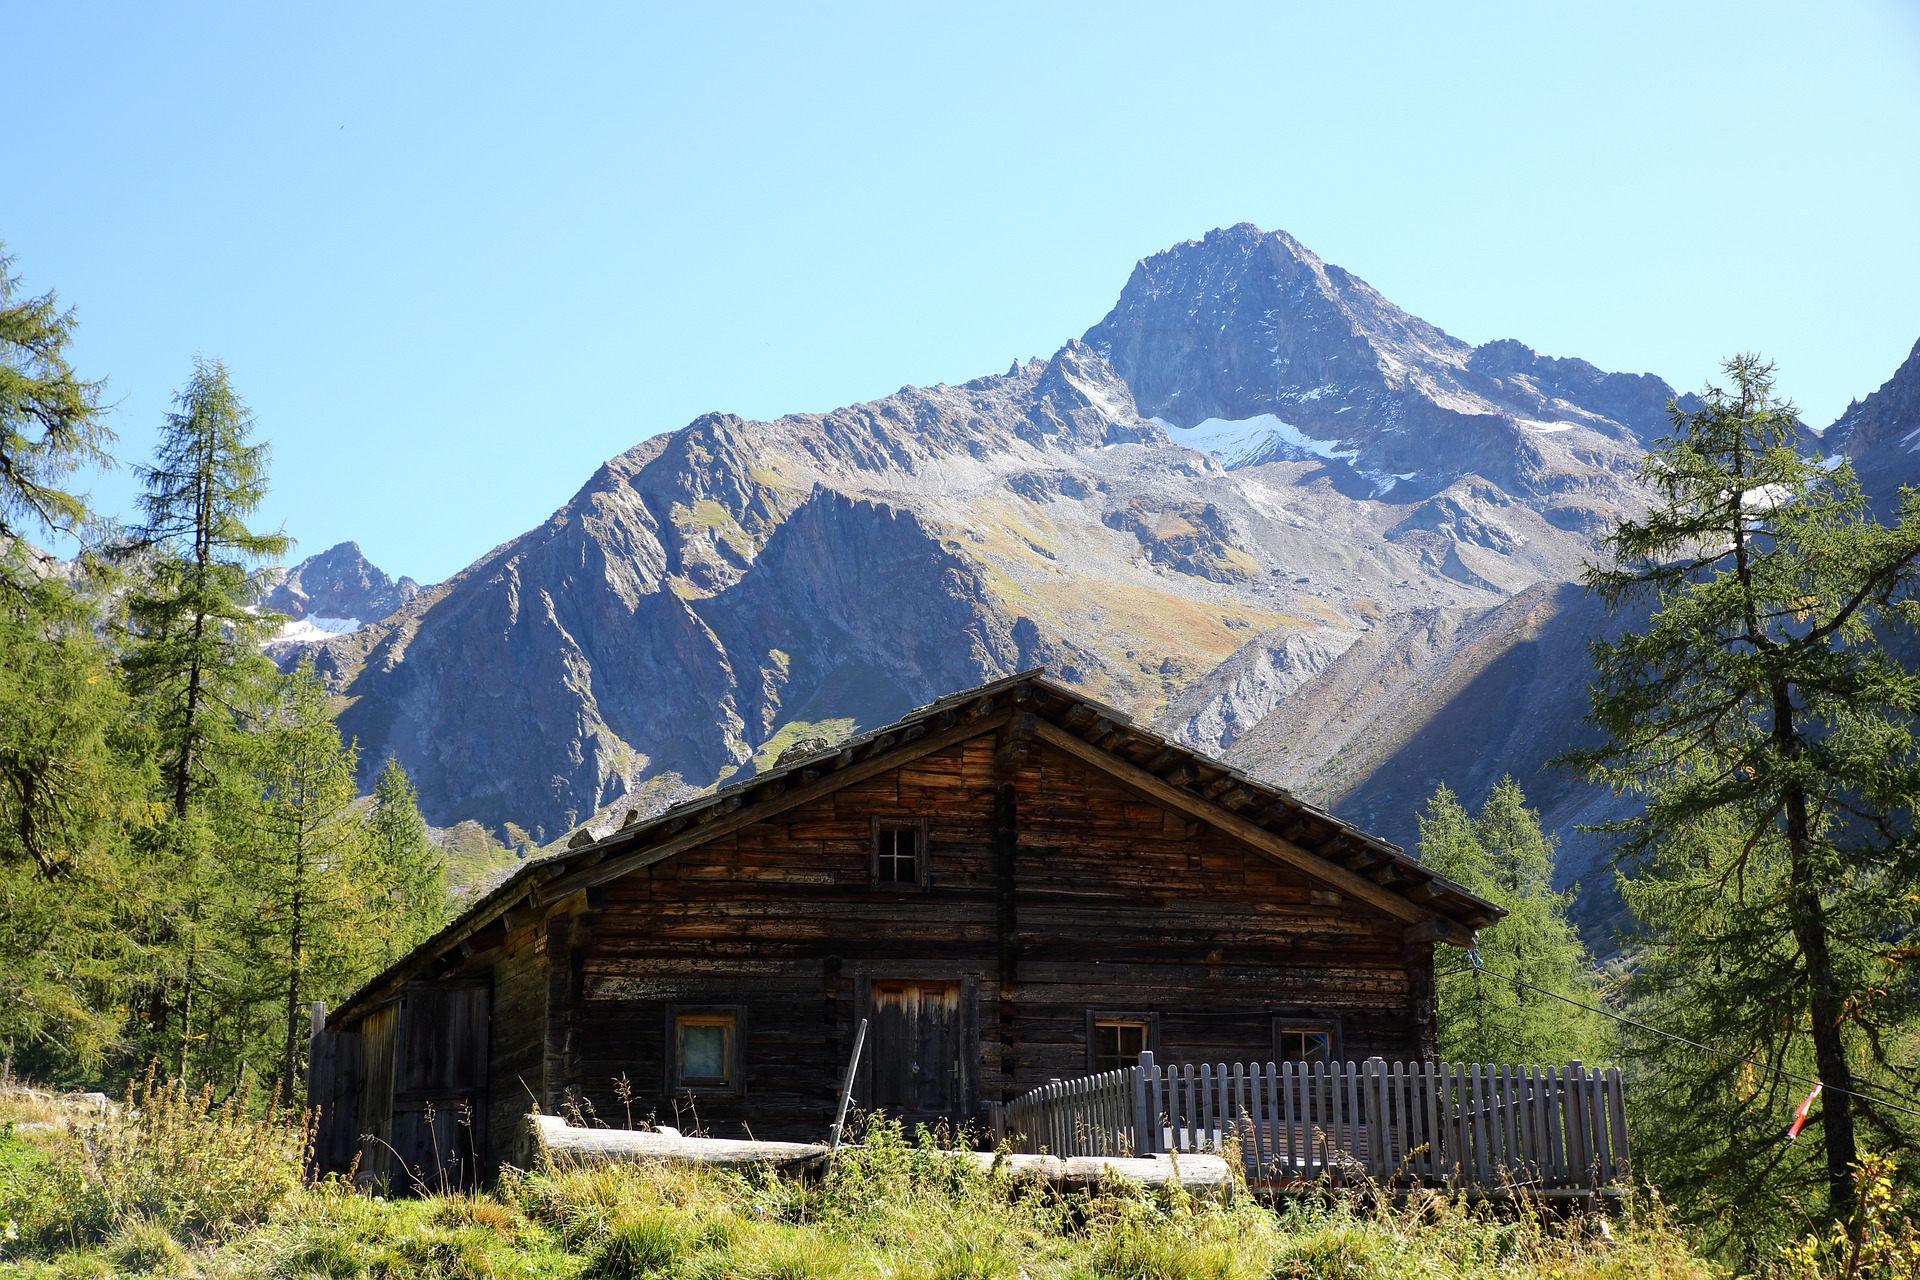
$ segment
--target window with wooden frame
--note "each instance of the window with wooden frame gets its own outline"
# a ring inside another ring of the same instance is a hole
[[[1137,1065],[1141,1052],[1158,1052],[1158,1014],[1117,1011],[1089,1010],[1086,1018],[1087,1068],[1089,1072],[1098,1073]]]
[[[743,1090],[743,1069],[744,1007],[736,1005],[670,1005],[667,1020],[667,1082],[669,1094],[740,1094]]]
[[[1273,1043],[1274,1061],[1278,1063],[1330,1063],[1339,1061],[1342,1050],[1338,1021],[1286,1018],[1275,1018],[1273,1028]]]
[[[872,885],[877,888],[908,889],[925,889],[930,882],[928,859],[928,824],[926,819],[889,819],[875,818],[873,822],[870,873]]]

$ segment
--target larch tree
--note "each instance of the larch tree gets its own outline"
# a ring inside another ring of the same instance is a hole
[[[451,904],[445,883],[445,859],[432,842],[428,827],[418,808],[417,793],[399,760],[390,757],[377,776],[368,823],[372,856],[377,860],[388,888],[386,898],[391,920],[382,931],[384,962],[391,962],[437,931],[451,916]]]
[[[1419,852],[1423,864],[1506,909],[1508,915],[1480,932],[1479,953],[1490,974],[1476,969],[1467,955],[1453,948],[1437,959],[1440,1052],[1443,1060],[1529,1063],[1603,1060],[1611,1056],[1613,1041],[1607,1019],[1575,1006],[1598,1004],[1598,982],[1592,959],[1566,916],[1573,895],[1553,890],[1556,843],[1543,831],[1517,783],[1505,777],[1492,791],[1478,815],[1471,815],[1444,784],[1434,793],[1419,820]],[[1510,974],[1541,990],[1528,990],[1506,980]]]
[[[1642,921],[1640,998],[1647,1018],[1763,1066],[1647,1045],[1667,1066],[1641,1088],[1658,1117],[1672,1198],[1693,1195],[1737,1217],[1739,1200],[1764,1184],[1844,1217],[1863,1140],[1887,1148],[1912,1144],[1910,1121],[1871,1100],[1887,1089],[1912,1099],[1916,1063],[1898,1057],[1913,1016],[1920,857],[1912,822],[1920,768],[1914,733],[1920,681],[1897,657],[1913,650],[1920,543],[1920,494],[1906,491],[1892,526],[1873,519],[1849,465],[1802,453],[1794,409],[1774,395],[1771,364],[1743,355],[1725,365],[1731,387],[1709,387],[1698,410],[1673,410],[1673,429],[1645,458],[1642,477],[1660,499],[1644,519],[1623,521],[1605,542],[1610,561],[1587,570],[1586,585],[1613,609],[1647,608],[1646,623],[1595,645],[1590,720],[1602,741],[1566,757],[1588,777],[1641,802],[1636,815],[1613,824],[1628,899]],[[1781,1142],[1797,1089],[1777,1072],[1798,1067],[1825,1085],[1805,1143]]]
[[[125,662],[136,690],[149,700],[159,738],[168,802],[176,818],[186,818],[211,748],[234,733],[237,706],[273,672],[258,647],[275,620],[254,612],[252,567],[265,558],[283,556],[292,544],[283,533],[258,534],[245,525],[265,497],[270,447],[252,439],[254,421],[220,362],[201,360],[166,420],[154,464],[138,468],[146,489],[139,501],[144,518],[124,554],[144,558],[142,584],[128,600],[134,640]]]
[[[105,646],[97,636],[92,547],[98,529],[85,496],[71,489],[70,478],[82,468],[111,466],[100,398],[103,383],[80,379],[66,357],[77,320],[50,293],[23,297],[9,258],[0,250],[0,736],[0,1053],[51,1077],[96,1064],[118,1028],[112,1005],[130,957],[112,918],[125,886],[124,832],[139,819],[144,781],[141,754],[125,732],[126,697]],[[33,538],[70,539],[80,547],[80,560],[63,566]]]
[[[18,277],[11,273],[13,260],[0,244],[0,590],[11,596],[32,592],[49,584],[50,558],[28,543],[28,536],[56,535],[85,541],[94,519],[85,497],[66,487],[70,476],[84,467],[106,468],[113,463],[107,451],[115,437],[104,421],[101,399],[104,382],[82,380],[70,365],[66,353],[78,321],[71,310],[61,310],[53,293],[22,297]]]
[[[193,1025],[206,941],[201,934],[216,870],[207,863],[217,837],[213,813],[221,786],[240,773],[224,766],[240,757],[239,718],[276,674],[259,647],[275,619],[254,613],[252,566],[263,558],[282,556],[291,543],[283,534],[256,534],[245,523],[264,499],[270,450],[252,438],[254,421],[220,362],[201,360],[165,421],[153,465],[140,468],[142,522],[117,549],[138,575],[127,601],[130,634],[122,663],[153,746],[170,821],[156,829],[147,852],[174,887],[174,896],[144,930],[162,962],[149,986],[151,1029],[177,1024],[178,1072],[185,1079],[200,1035]]]
[[[311,664],[279,680],[257,723],[250,724],[246,747],[252,795],[232,816],[233,847],[227,869],[232,890],[222,900],[231,915],[222,932],[234,942],[234,990],[266,1017],[233,1010],[242,1025],[275,1028],[270,1038],[284,1097],[295,1098],[301,1078],[311,1000],[340,998],[377,965],[385,929],[384,872],[372,855],[370,831],[357,802],[354,748],[343,744],[329,709],[327,692]]]

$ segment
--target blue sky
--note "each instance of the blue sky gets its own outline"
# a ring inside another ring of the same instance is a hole
[[[1809,420],[1822,425],[1893,372],[1920,332],[1920,2],[1831,4],[730,6],[718,5],[14,5],[6,16],[8,129],[0,229],[29,290],[52,287],[80,313],[80,368],[109,378],[123,457],[138,461],[196,352],[224,357],[277,452],[266,524],[283,524],[307,554],[352,537],[385,569],[435,581],[547,516],[608,456],[714,408],[759,418],[856,402],[914,383],[963,380],[1051,350],[1104,315],[1139,257],[1237,220],[1286,230],[1425,318],[1474,343],[1498,337],[1695,387],[1736,349],[1770,354]],[[93,482],[101,506],[126,510],[133,483],[124,473]]]

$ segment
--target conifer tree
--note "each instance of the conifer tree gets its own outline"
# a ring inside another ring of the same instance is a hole
[[[64,487],[67,477],[84,466],[110,467],[108,448],[115,436],[104,424],[100,398],[104,383],[79,379],[65,355],[77,323],[74,312],[60,310],[54,293],[20,298],[19,278],[11,274],[13,260],[0,244],[0,594],[17,595],[59,585],[50,575],[48,559],[25,540],[30,536],[61,535],[84,539],[94,518],[85,497]]]
[[[1590,778],[1644,802],[1638,815],[1608,827],[1618,838],[1628,897],[1646,928],[1640,992],[1650,1019],[1772,1068],[1802,1065],[1826,1086],[1801,1143],[1781,1142],[1797,1089],[1777,1074],[1708,1055],[1686,1060],[1641,1090],[1659,1117],[1662,1143],[1641,1149],[1670,1159],[1671,1195],[1728,1207],[1761,1183],[1844,1216],[1863,1136],[1875,1146],[1907,1146],[1913,1138],[1902,1116],[1855,1095],[1866,1084],[1912,1097],[1916,1064],[1891,1056],[1914,1016],[1913,929],[1920,920],[1920,858],[1912,826],[1920,763],[1914,735],[1920,684],[1886,645],[1919,622],[1920,494],[1907,490],[1892,527],[1872,519],[1850,466],[1803,455],[1794,410],[1774,395],[1771,364],[1743,355],[1726,364],[1730,388],[1709,387],[1697,411],[1673,411],[1673,432],[1650,451],[1642,475],[1661,500],[1644,519],[1624,521],[1605,543],[1611,562],[1589,569],[1585,581],[1611,608],[1648,607],[1640,629],[1595,644],[1591,722],[1604,740],[1567,758]]]
[[[0,600],[0,830],[0,1054],[49,1078],[96,1066],[120,1030],[115,1008],[128,970],[139,963],[118,926],[124,903],[143,891],[127,855],[126,832],[140,822],[147,775],[137,739],[127,730],[127,702],[108,652],[81,620],[70,625],[29,606],[21,595]]]
[[[252,726],[246,744],[252,795],[231,820],[232,851],[225,868],[232,891],[222,898],[231,913],[223,932],[234,941],[232,990],[259,1011],[231,1010],[243,1030],[234,1040],[245,1044],[247,1028],[275,1028],[270,1036],[284,1097],[295,1097],[302,1079],[309,1004],[315,998],[337,999],[373,970],[382,949],[384,875],[371,855],[370,831],[356,804],[354,748],[343,744],[329,710],[326,690],[311,664],[279,680],[261,722]]]
[[[1612,1040],[1607,1019],[1573,1006],[1596,1004],[1598,993],[1594,963],[1565,915],[1574,895],[1552,889],[1556,843],[1543,831],[1517,783],[1504,777],[1473,817],[1444,784],[1434,793],[1420,819],[1420,858],[1425,865],[1506,909],[1508,915],[1480,932],[1479,951],[1491,974],[1478,971],[1457,948],[1438,958],[1440,1053],[1446,1061],[1537,1063],[1603,1060],[1611,1055]],[[1497,975],[1513,975],[1553,995],[1524,989]]]
[[[30,540],[50,537],[79,539],[83,569],[99,567],[89,556],[95,521],[84,496],[67,489],[68,477],[85,466],[111,466],[99,397],[103,384],[79,379],[65,355],[76,324],[73,311],[61,311],[52,293],[23,298],[9,258],[0,250],[0,1053],[51,1078],[96,1065],[118,1028],[112,1009],[130,957],[113,919],[124,885],[124,829],[139,819],[143,758],[125,731],[126,701],[117,674],[97,633],[91,573],[73,574]]]
[[[451,905],[444,882],[445,860],[430,839],[427,825],[417,806],[417,793],[399,760],[390,757],[376,779],[372,809],[368,819],[372,854],[383,871],[389,890],[387,897],[391,920],[381,931],[384,962],[391,962],[437,931],[451,917]]]
[[[252,440],[253,420],[220,362],[201,360],[165,423],[154,464],[141,469],[143,522],[119,550],[134,565],[140,579],[127,602],[131,634],[123,664],[153,744],[170,821],[155,830],[144,851],[174,895],[141,930],[154,949],[157,971],[148,985],[151,1028],[176,1027],[179,1075],[187,1077],[194,1047],[205,1040],[195,1025],[195,1004],[210,943],[202,934],[219,869],[209,865],[222,787],[240,772],[228,766],[240,760],[239,719],[276,675],[258,647],[275,619],[253,613],[251,565],[263,557],[283,555],[291,543],[283,534],[256,534],[245,524],[264,497],[269,449]]]
[[[292,543],[284,534],[256,534],[244,523],[264,499],[270,447],[252,440],[254,421],[220,361],[197,360],[194,375],[167,417],[154,464],[138,469],[146,489],[140,500],[144,518],[126,554],[144,554],[144,582],[128,601],[135,639],[126,662],[136,692],[147,699],[161,745],[161,763],[173,815],[184,820],[208,766],[207,756],[234,733],[237,709],[271,676],[272,667],[258,649],[276,619],[254,613],[251,567],[263,558],[284,555]]]

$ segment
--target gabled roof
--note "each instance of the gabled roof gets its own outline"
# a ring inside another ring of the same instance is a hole
[[[543,907],[904,763],[1006,725],[1015,740],[1042,741],[1075,756],[1164,805],[1209,824],[1273,859],[1408,923],[1408,940],[1472,946],[1473,932],[1505,914],[1504,910],[1429,870],[1405,852],[1279,789],[1131,723],[1130,717],[1032,670],[942,698],[896,721],[808,757],[793,759],[588,843],[529,861],[437,933],[362,987],[328,1019],[336,1025],[357,1016],[427,969],[431,962],[518,909]]]

